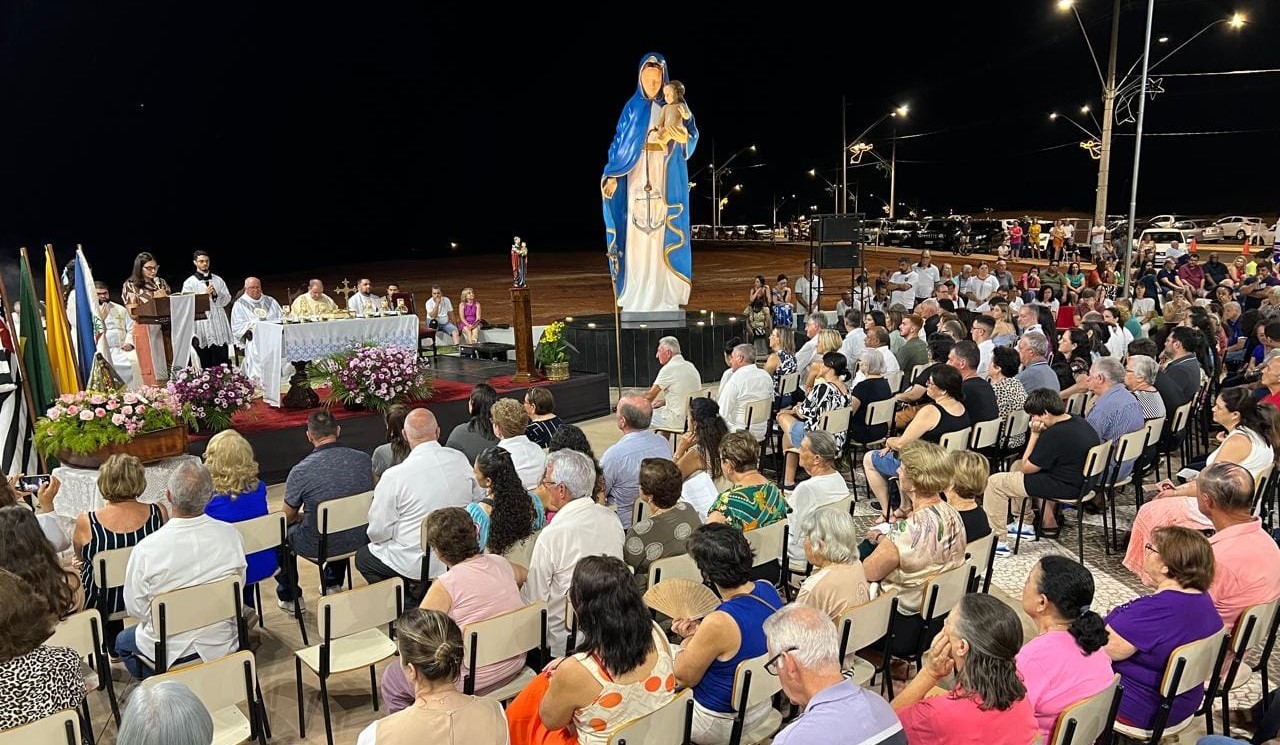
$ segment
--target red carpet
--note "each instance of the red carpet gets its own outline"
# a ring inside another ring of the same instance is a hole
[[[259,399],[254,401],[250,410],[234,414],[232,427],[245,436],[284,429],[305,426],[310,410],[297,410],[272,407]],[[467,399],[470,395],[473,385],[437,377],[433,379],[434,393],[428,404]],[[337,420],[341,420],[381,415],[368,410],[350,411],[336,404],[331,410]],[[525,388],[529,385],[513,385],[509,376],[496,376],[487,381],[501,394],[519,388]],[[316,390],[323,400],[328,389],[321,388]],[[190,440],[207,439],[207,435],[192,435]],[[545,385],[546,381],[540,381],[532,385]]]

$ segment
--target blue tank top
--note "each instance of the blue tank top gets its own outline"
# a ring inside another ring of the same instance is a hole
[[[766,638],[763,630],[763,622],[784,604],[774,587],[765,581],[756,581],[754,590],[748,595],[740,595],[720,604],[717,609],[733,618],[739,629],[741,642],[737,653],[727,661],[714,660],[693,690],[695,700],[706,709],[719,712],[728,713],[733,710],[731,702],[734,679],[737,667],[741,662],[765,654],[767,650]]]

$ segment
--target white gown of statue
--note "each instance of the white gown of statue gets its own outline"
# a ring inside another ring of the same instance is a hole
[[[627,176],[628,219],[625,247],[625,286],[618,300],[619,307],[628,312],[679,311],[688,301],[691,286],[672,270],[667,262],[664,242],[666,233],[664,224],[652,230],[645,230],[637,225],[635,208],[646,197],[645,184],[650,184],[652,191],[647,194],[664,195],[658,215],[666,216],[665,183],[667,154],[665,150],[648,149],[648,144],[656,144],[657,132],[648,134],[646,149]],[[650,129],[659,124],[662,107],[656,103],[651,105]]]

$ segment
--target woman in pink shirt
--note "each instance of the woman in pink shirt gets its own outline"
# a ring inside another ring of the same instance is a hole
[[[1066,557],[1050,554],[1042,558],[1029,574],[1022,596],[1023,609],[1037,625],[1038,634],[1024,645],[1016,657],[1017,669],[1027,690],[1027,699],[1033,707],[1039,731],[1048,743],[1059,713],[1068,707],[1107,688],[1113,680],[1111,661],[1104,648],[1109,636],[1102,618],[1090,608],[1094,593],[1093,577],[1084,566]]]
[[[436,509],[430,515],[423,530],[430,549],[446,564],[448,570],[433,581],[420,607],[446,613],[464,632],[468,624],[485,620],[524,607],[518,587],[525,577],[525,568],[513,565],[500,555],[480,554],[475,525],[465,509],[458,507]],[[481,696],[509,682],[525,666],[525,655],[521,655],[482,667],[476,671],[474,693]],[[414,687],[406,680],[402,665],[387,666],[382,679],[382,691],[389,715],[414,703]],[[467,670],[464,662],[462,675],[456,683],[461,692]]]

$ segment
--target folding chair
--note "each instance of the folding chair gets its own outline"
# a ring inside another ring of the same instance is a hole
[[[168,657],[168,640],[173,635],[197,630],[221,621],[232,621],[236,626],[239,650],[248,650],[248,637],[242,613],[242,580],[237,574],[213,581],[160,594],[152,599],[150,609],[150,622],[157,636],[153,654],[149,657],[145,651],[139,650],[138,660],[158,674],[168,672],[173,662]]]
[[[1273,478],[1274,463],[1263,468],[1255,481],[1255,490],[1252,501],[1251,513],[1255,516],[1261,516],[1263,506],[1265,499],[1269,492]]]
[[[260,696],[255,658],[252,652],[244,650],[225,657],[149,678],[140,684],[145,687],[168,681],[178,682],[188,687],[208,710],[214,723],[214,743],[239,743],[256,738],[261,745],[266,745],[267,737],[265,704]],[[249,712],[247,719],[239,707],[244,704]]]
[[[738,745],[759,743],[774,734],[781,724],[782,715],[773,707],[763,720],[751,732],[744,732],[747,712],[765,703],[771,704],[771,698],[781,690],[780,678],[769,673],[763,668],[771,655],[766,654],[740,662],[736,669],[730,701],[733,706],[734,717],[729,745]]]
[[[690,745],[693,710],[692,689],[685,688],[670,701],[648,714],[620,725],[609,734],[608,745]]]
[[[971,584],[975,568],[966,561],[958,566],[935,575],[928,580],[923,589],[921,615],[923,632],[917,642],[915,654],[908,659],[918,666],[922,665],[923,655],[940,629],[945,618],[955,607],[966,593]]]
[[[650,563],[648,574],[649,586],[653,586],[666,579],[687,579],[702,583],[703,576],[689,553],[661,558]]]
[[[999,418],[978,422],[973,425],[970,439],[968,445],[969,450],[979,451],[992,449],[997,445],[1004,420]]]
[[[375,664],[398,653],[390,634],[395,622],[404,610],[404,588],[402,579],[394,578],[356,589],[321,598],[317,612],[321,644],[294,651],[300,738],[305,738],[305,718],[302,674],[304,665],[318,676],[328,745],[333,745],[333,739],[327,681],[332,674],[346,672],[365,667],[369,669],[374,711],[379,707]],[[380,627],[386,625],[386,634]]]
[[[1149,430],[1145,425],[1144,428],[1122,436],[1115,441],[1108,480],[1103,489],[1107,495],[1111,517],[1111,534],[1109,544],[1118,551],[1122,550],[1118,542],[1118,523],[1116,511],[1116,505],[1119,489],[1133,483],[1138,467],[1137,460],[1144,452]],[[1133,470],[1128,476],[1121,478],[1119,475],[1124,462],[1134,461]]]
[[[513,564],[519,565],[527,569],[531,562],[531,557],[539,535],[542,530],[538,530],[515,544],[504,554],[504,558]]]
[[[326,501],[320,504],[317,513],[317,526],[319,534],[317,558],[301,557],[315,564],[322,570],[331,562],[343,561],[347,563],[347,581],[348,589],[353,589],[351,558],[355,556],[355,551],[330,556],[328,544],[331,536],[344,531],[367,526],[369,509],[375,492],[371,490],[350,496]],[[326,595],[328,589],[322,575],[320,584],[321,596]]]
[[[1253,650],[1262,649],[1256,670],[1260,670],[1263,677],[1263,702],[1269,701],[1268,664],[1276,633],[1280,600],[1251,606],[1243,611],[1238,619],[1229,639],[1230,663],[1227,667],[1224,676],[1222,666],[1216,667],[1215,680],[1211,686],[1221,697],[1223,733],[1229,733],[1229,692],[1245,685],[1256,671],[1245,659]],[[1206,729],[1209,734],[1213,734],[1212,712],[1213,701],[1207,698],[1205,703]]]
[[[969,592],[976,592],[989,593],[993,574],[994,560],[996,553],[996,535],[992,533],[980,539],[968,543],[966,547],[967,557],[975,571]]]
[[[960,430],[955,431],[942,435],[939,440],[939,445],[945,450],[953,452],[958,452],[967,450],[971,434],[972,427],[967,427]]]
[[[36,721],[16,728],[0,731],[0,745],[81,745],[81,734],[80,719],[75,709],[67,709]]]
[[[632,526],[641,522],[649,511],[648,505],[644,500],[637,496],[632,508]]]
[[[1048,507],[1056,503],[1073,506],[1077,509],[1078,545],[1078,559],[1083,565],[1083,528],[1082,509],[1084,502],[1089,501],[1101,487],[1102,479],[1107,471],[1110,462],[1109,457],[1112,442],[1107,440],[1089,450],[1083,469],[1084,480],[1079,495],[1074,498],[1065,498],[1031,495],[1023,502],[1018,514],[1018,533],[1015,538],[1014,555],[1018,552],[1026,508],[1032,499],[1042,499],[1049,503]],[[1109,554],[1109,543],[1107,533],[1106,511],[1102,511],[1104,544]],[[1038,539],[1041,520],[1037,512],[1033,517],[1033,525]]]
[[[1157,745],[1165,736],[1176,735],[1191,726],[1200,711],[1194,712],[1181,721],[1170,724],[1168,720],[1173,702],[1178,696],[1204,684],[1211,676],[1225,653],[1226,629],[1219,629],[1213,635],[1178,647],[1171,653],[1160,682],[1160,703],[1150,731],[1116,722],[1114,726],[1115,731],[1133,740],[1145,740],[1150,745]],[[1204,694],[1206,699],[1212,699],[1215,693],[1211,684]]]
[[[674,443],[677,438],[688,431],[688,413],[690,409],[690,402],[696,398],[712,398],[711,388],[704,388],[690,394],[686,397],[684,410],[686,414],[683,420],[679,423],[667,422],[660,424],[653,424],[650,428],[655,432],[662,434]]]
[[[1155,477],[1158,482],[1160,478],[1158,456],[1163,455],[1165,463],[1166,477],[1172,476],[1171,456],[1175,449],[1179,449],[1183,457],[1184,463],[1188,460],[1185,456],[1187,445],[1187,427],[1193,402],[1188,402],[1175,410],[1169,418],[1167,435],[1157,448],[1156,472]]]
[[[79,656],[88,663],[89,668],[84,677],[86,689],[106,690],[112,713],[118,728],[120,720],[119,706],[115,693],[105,646],[101,617],[96,609],[87,609],[66,618],[57,625],[52,636],[46,641],[45,645],[68,647],[76,651]],[[94,730],[87,697],[82,703],[80,713],[83,718],[90,745],[94,744]]]
[[[244,544],[246,556],[261,551],[278,548],[287,544],[287,522],[282,512],[277,512],[233,524],[240,534]],[[300,595],[294,597],[294,614],[298,622],[304,646],[309,645]],[[259,628],[264,627],[264,616],[260,582],[256,582],[251,585],[254,592],[258,614]],[[292,586],[297,586],[296,563],[292,561],[286,561],[281,569],[285,574],[287,582]]]
[[[1010,459],[1020,454],[1025,446],[1026,436],[1029,432],[1030,416],[1022,409],[1016,409],[1005,417],[997,451],[994,458],[992,471],[1005,470]],[[1011,444],[1021,435],[1023,444],[1015,447]]]
[[[1068,413],[1074,416],[1083,416],[1088,395],[1087,392],[1079,392],[1069,397],[1066,403],[1067,414]]]
[[[886,436],[867,442],[856,442],[851,439],[847,440],[846,449],[851,445],[858,447],[851,454],[851,490],[854,502],[856,503],[856,489],[857,483],[854,471],[861,459],[863,453],[875,447],[881,446],[887,438],[888,431],[892,424],[896,407],[896,399],[892,397],[869,404],[866,413],[866,426],[871,427],[882,425],[886,427]]]
[[[1076,702],[1065,709],[1058,715],[1048,745],[1090,745],[1096,742],[1108,744],[1112,741],[1112,732],[1123,691],[1120,681],[1120,675],[1116,674],[1108,687],[1098,693]]]
[[[874,600],[844,612],[835,621],[840,634],[839,659],[843,668],[850,655],[871,646],[877,641],[883,641],[883,660],[881,668],[877,669],[871,662],[855,656],[850,667],[854,681],[858,686],[865,687],[874,680],[877,673],[882,674],[881,689],[886,691],[890,677],[889,668],[893,621],[896,615],[898,604],[897,590],[880,593]]]
[[[789,569],[787,546],[789,538],[789,522],[784,519],[761,528],[743,532],[754,553],[753,568],[758,567],[776,560],[780,566],[780,575],[776,587],[786,588]]]
[[[904,375],[899,369],[898,371],[888,372],[884,373],[884,377],[889,384],[891,392],[895,394],[901,392]]]
[[[537,648],[543,665],[550,661],[550,651],[548,646],[547,607],[546,602],[536,602],[482,621],[470,624],[462,629],[464,656],[466,665],[463,671],[464,693],[474,696],[476,672],[480,668],[524,654]],[[537,672],[526,666],[510,681],[496,690],[486,693],[484,697],[504,702],[515,697],[536,677]]]
[[[92,562],[94,569],[94,583],[98,589],[97,608],[103,623],[128,618],[127,610],[112,612],[108,606],[109,589],[124,587],[126,567],[134,547],[125,547],[101,551],[95,554]]]

